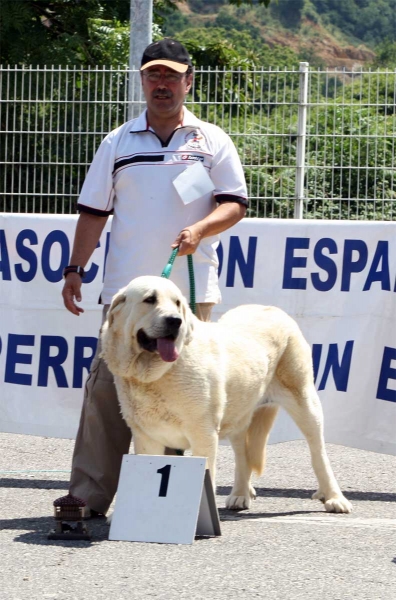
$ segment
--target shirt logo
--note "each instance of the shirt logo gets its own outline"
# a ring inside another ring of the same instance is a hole
[[[190,147],[194,149],[202,148],[205,142],[205,138],[204,137],[200,132],[196,130],[189,133],[185,136],[185,143]]]
[[[199,162],[198,161],[204,162],[204,157],[200,155],[182,153],[184,154],[177,154],[173,155],[173,159],[179,161],[183,161],[187,160]]]

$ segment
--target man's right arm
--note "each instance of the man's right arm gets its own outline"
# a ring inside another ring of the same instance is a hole
[[[108,218],[105,216],[99,216],[86,212],[81,212],[77,223],[73,248],[70,264],[85,267],[89,259],[96,247]],[[82,280],[79,274],[75,273],[69,273],[66,277],[62,293],[64,304],[68,310],[77,316],[84,311],[81,307],[77,306],[75,302],[82,302],[81,290]]]

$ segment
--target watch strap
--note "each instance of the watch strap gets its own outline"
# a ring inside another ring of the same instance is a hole
[[[84,278],[85,274],[83,267],[76,265],[69,265],[64,268],[63,273],[63,277],[66,278],[66,276],[70,273],[75,273],[79,274],[82,279]]]

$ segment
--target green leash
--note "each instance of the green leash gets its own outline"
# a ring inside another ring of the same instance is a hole
[[[187,256],[189,277],[190,291],[190,307],[193,313],[196,314],[196,304],[195,281],[193,265],[193,258],[191,254]],[[161,277],[169,279],[173,266],[175,260],[178,252],[178,248],[175,248],[172,253],[165,267],[162,272]]]
[[[196,314],[196,305],[195,282],[193,266],[193,260],[192,255],[187,255],[190,289],[190,307],[193,313]],[[172,252],[167,264],[163,270],[161,276],[162,277],[169,279],[173,266],[175,260],[178,252],[178,248],[175,248]],[[176,455],[183,456],[184,454],[183,450],[175,449]]]

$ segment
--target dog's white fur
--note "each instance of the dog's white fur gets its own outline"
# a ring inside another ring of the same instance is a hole
[[[324,445],[322,408],[314,386],[311,351],[295,321],[279,308],[254,305],[245,305],[229,311],[216,323],[201,322],[193,315],[179,289],[167,279],[148,276],[135,279],[114,297],[102,330],[102,355],[114,376],[123,417],[132,430],[136,454],[163,454],[166,447],[191,450],[193,455],[207,457],[213,482],[215,481],[216,457],[219,438],[229,438],[235,453],[235,483],[225,505],[231,509],[249,508],[255,491],[250,482],[252,472],[262,473],[264,467],[266,442],[279,407],[283,407],[292,417],[306,438],[310,449],[313,467],[320,487],[313,497],[323,501],[328,512],[351,512],[351,504],[343,495],[333,474]],[[143,349],[138,340],[140,331],[153,340],[164,336],[164,322],[170,316],[182,319],[175,343],[179,357],[173,362],[165,362],[158,352]]]

